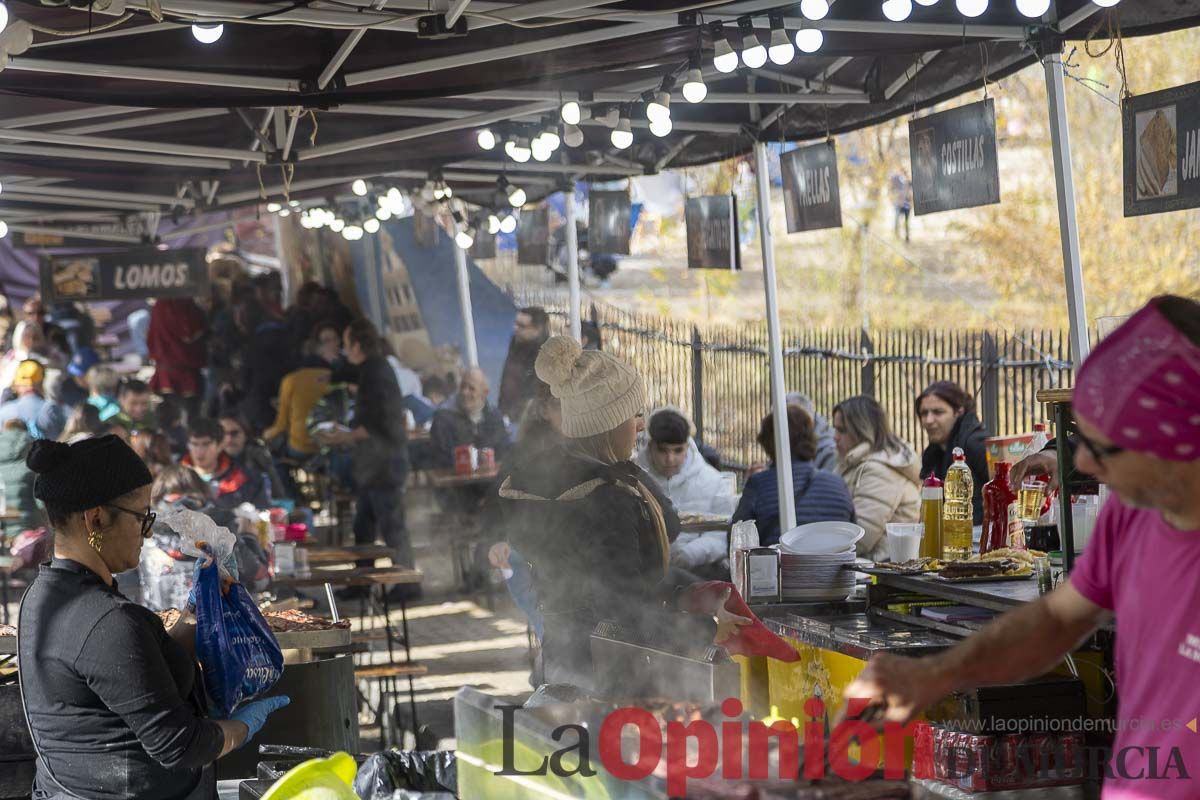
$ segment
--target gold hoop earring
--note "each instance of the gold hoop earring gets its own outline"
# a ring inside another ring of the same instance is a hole
[[[98,554],[101,550],[103,545],[103,532],[94,529],[88,536],[88,543]]]

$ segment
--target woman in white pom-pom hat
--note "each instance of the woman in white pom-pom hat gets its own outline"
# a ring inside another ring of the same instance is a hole
[[[560,335],[545,342],[534,365],[538,376],[561,402],[562,431],[567,443],[559,450],[518,464],[501,486],[500,497],[508,506],[512,544],[531,564],[544,615],[543,659],[546,682],[590,688],[593,682],[589,638],[596,623],[609,618],[635,628],[662,607],[672,590],[668,576],[670,544],[678,534],[679,522],[674,509],[649,476],[631,461],[638,433],[643,429],[644,391],[641,377],[634,369],[605,352],[583,351],[575,340]]]

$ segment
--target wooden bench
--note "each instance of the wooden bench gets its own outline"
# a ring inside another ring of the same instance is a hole
[[[356,680],[376,680],[403,677],[414,677],[428,674],[428,667],[422,664],[414,663],[397,663],[395,664],[384,664],[355,666],[354,673]]]

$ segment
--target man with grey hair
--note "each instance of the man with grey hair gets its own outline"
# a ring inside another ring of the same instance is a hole
[[[799,392],[791,392],[786,395],[786,404],[800,407],[813,418],[817,451],[813,463],[818,469],[835,473],[837,466],[837,451],[832,427],[826,418],[816,412],[815,405],[811,399],[806,394]]]
[[[503,417],[497,409],[488,403],[490,387],[486,375],[476,366],[463,372],[457,394],[448,408],[440,409],[434,414],[430,434],[434,462],[437,467],[450,468],[454,466],[455,448],[462,446],[473,446],[479,449],[489,448],[495,451],[496,461],[500,460],[509,448],[510,441]]]

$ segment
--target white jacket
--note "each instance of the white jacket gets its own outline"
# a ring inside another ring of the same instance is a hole
[[[856,522],[865,529],[865,535],[856,545],[857,555],[874,560],[884,560],[888,558],[885,525],[890,522],[918,522],[920,518],[920,460],[915,451],[906,446],[901,452],[870,451],[870,444],[865,442],[854,447],[838,465],[838,472],[846,482],[855,507]]]
[[[680,514],[693,513],[732,515],[737,498],[726,494],[720,473],[703,459],[694,441],[689,438],[686,460],[680,472],[669,479],[662,478],[654,469],[648,449],[649,442],[640,447],[637,454],[637,462],[656,482]],[[698,533],[681,533],[670,549],[672,563],[685,569],[717,563],[728,557],[728,538],[725,529]]]

